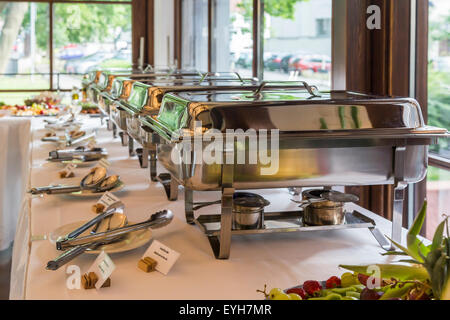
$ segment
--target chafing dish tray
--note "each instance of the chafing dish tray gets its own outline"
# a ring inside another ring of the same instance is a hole
[[[232,228],[231,217],[232,197],[235,189],[263,189],[268,188],[354,186],[394,184],[394,189],[392,238],[398,241],[401,236],[403,202],[406,185],[420,181],[426,176],[428,147],[442,137],[448,137],[446,129],[425,126],[419,104],[414,99],[398,97],[382,97],[344,91],[312,92],[306,86],[297,90],[265,90],[234,92],[188,92],[168,93],[164,96],[158,116],[147,116],[141,121],[161,138],[156,151],[158,159],[177,182],[185,187],[185,210],[188,223],[200,222],[193,217],[193,190],[205,191],[222,190],[220,225],[220,234],[207,233],[217,258],[228,258]],[[267,227],[253,233],[277,232]],[[212,146],[212,141],[224,142]],[[264,146],[270,146],[269,151],[264,150]]]

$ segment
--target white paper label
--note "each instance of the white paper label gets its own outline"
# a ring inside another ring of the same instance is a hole
[[[111,206],[111,205],[120,201],[120,199],[113,194],[107,191],[103,195],[99,200],[97,203],[97,204],[101,204],[105,206],[105,208],[107,208]]]
[[[104,283],[110,276],[112,274],[116,267],[112,260],[109,256],[105,251],[102,251],[89,269],[87,273],[93,272],[97,275],[98,279],[97,283],[95,285],[96,289],[100,289],[101,287]]]
[[[142,258],[149,257],[157,261],[156,270],[160,272],[166,276],[170,270],[173,266],[181,254],[171,249],[160,242],[156,240],[154,240],[148,249],[147,249]]]

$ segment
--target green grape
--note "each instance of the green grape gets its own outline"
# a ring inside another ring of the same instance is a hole
[[[288,295],[284,293],[282,293],[277,295],[272,299],[270,300],[291,300],[291,297]]]
[[[291,293],[287,295],[289,296],[291,300],[302,300],[301,296],[298,296],[300,295],[294,293]]]
[[[273,288],[269,293],[269,298],[270,300],[274,300],[275,296],[282,294],[284,294],[283,290],[282,290],[278,288]]]

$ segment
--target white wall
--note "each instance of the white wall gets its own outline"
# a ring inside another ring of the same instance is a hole
[[[174,0],[155,0],[154,15],[154,37],[155,45],[154,52],[155,66],[164,66],[173,65],[174,61]]]

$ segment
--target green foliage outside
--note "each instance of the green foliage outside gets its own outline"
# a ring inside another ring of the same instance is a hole
[[[264,12],[272,17],[276,17],[293,20],[295,12],[295,5],[300,2],[310,0],[264,0]],[[237,4],[237,7],[241,9],[243,15],[246,22],[247,20],[251,24],[253,15],[253,0],[243,0]],[[249,33],[252,31],[250,27],[249,29],[240,30],[244,33]],[[264,24],[264,28],[266,27],[265,18],[263,22]]]
[[[450,72],[437,70],[434,61],[430,61],[428,73],[428,125],[445,128],[450,130]],[[449,41],[450,37],[450,16],[448,15],[442,17],[441,21],[434,21],[430,22],[430,37],[429,41],[431,46],[435,42],[442,42]],[[438,146],[431,146],[431,151],[441,153],[444,151],[450,151],[450,148],[448,139],[441,139]]]
[[[295,6],[298,2],[307,1],[309,0],[264,0],[264,12],[268,14],[273,17],[281,17],[279,18],[294,20]],[[243,14],[246,20],[251,21],[253,13],[253,0],[243,0],[236,5],[243,10]]]
[[[54,43],[56,49],[68,44],[81,44],[89,42],[101,42],[119,36],[116,30],[131,31],[131,5],[125,5],[89,4],[86,3],[74,4],[60,4],[54,4],[54,27],[53,31]],[[43,3],[37,3],[36,35],[37,46],[43,50],[47,50],[48,46],[49,21],[48,16],[48,5]],[[28,29],[30,25],[30,13],[29,9],[22,23],[23,28]]]

